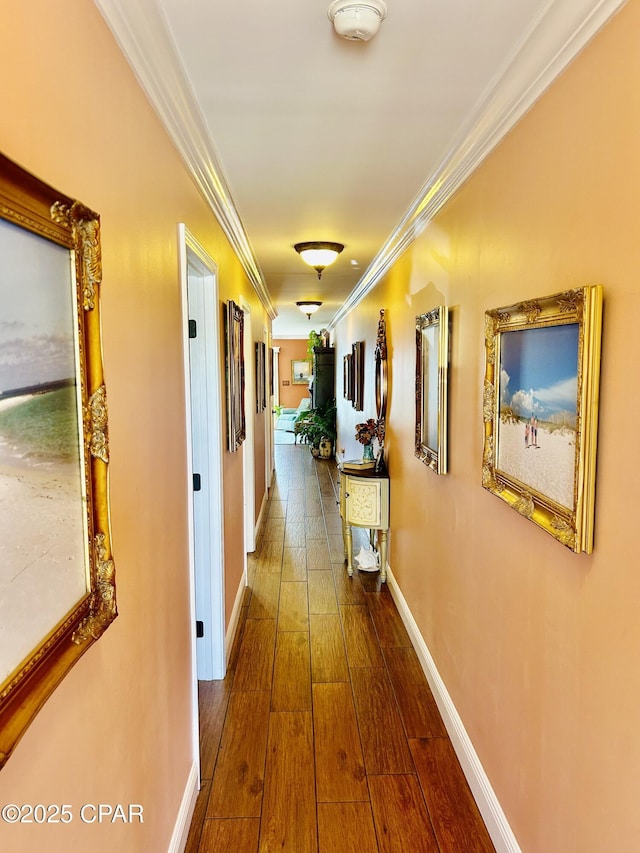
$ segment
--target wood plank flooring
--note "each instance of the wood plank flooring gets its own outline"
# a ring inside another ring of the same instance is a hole
[[[187,843],[186,853],[488,853],[494,850],[442,722],[436,704],[389,591],[374,573],[347,575],[342,553],[335,464],[313,459],[305,445],[276,445],[276,476],[256,553],[250,556],[249,581],[239,628],[225,681],[200,683],[200,736],[202,784]],[[355,548],[368,540],[359,530]]]

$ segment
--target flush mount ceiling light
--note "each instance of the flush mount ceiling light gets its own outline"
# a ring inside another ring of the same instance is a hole
[[[316,241],[310,241],[294,244],[294,248],[301,256],[303,260],[317,271],[319,280],[325,267],[333,263],[337,257],[344,249],[344,245],[336,242]]]
[[[310,319],[312,314],[316,312],[321,306],[323,302],[317,301],[313,301],[305,300],[296,302],[297,307]]]
[[[387,14],[387,8],[384,0],[363,0],[363,2],[354,2],[354,0],[334,0],[329,7],[328,16],[332,23],[337,34],[345,39],[367,41],[375,35]]]

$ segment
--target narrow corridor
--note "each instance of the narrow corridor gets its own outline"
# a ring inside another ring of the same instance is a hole
[[[201,763],[202,786],[190,832],[186,853],[265,853],[270,850],[293,853],[422,853],[487,853],[494,850],[458,762],[417,657],[387,587],[378,583],[378,574],[357,573],[349,579],[343,561],[341,526],[337,502],[337,470],[334,463],[313,459],[306,446],[276,445],[276,478],[256,553],[250,557],[249,581],[239,630],[226,680],[200,683]]]

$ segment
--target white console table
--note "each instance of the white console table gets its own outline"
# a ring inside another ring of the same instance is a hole
[[[380,579],[383,583],[386,579],[387,549],[389,525],[389,478],[386,470],[376,472],[373,468],[355,472],[349,469],[349,462],[339,465],[340,479],[340,510],[347,569],[349,576],[353,576],[353,545],[352,526],[378,531],[378,542],[380,561]]]

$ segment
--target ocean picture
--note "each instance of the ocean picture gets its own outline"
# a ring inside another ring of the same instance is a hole
[[[579,328],[577,323],[503,332],[500,337],[500,374],[499,387],[500,399],[496,469],[570,510],[574,508],[576,460],[576,434]]]
[[[69,250],[4,221],[0,221],[0,402],[0,685],[87,592],[86,520],[77,383],[75,329],[76,301]]]

